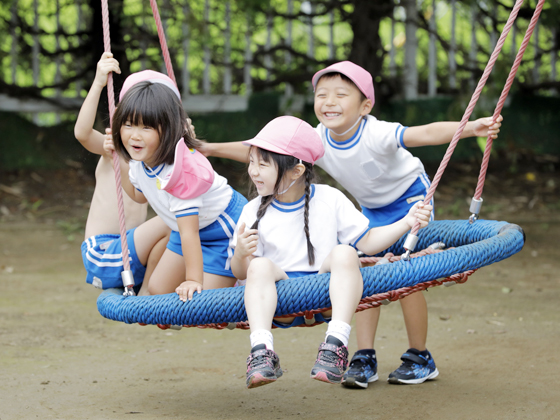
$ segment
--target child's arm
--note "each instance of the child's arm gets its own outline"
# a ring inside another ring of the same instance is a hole
[[[181,243],[184,260],[186,268],[186,274],[185,281],[175,289],[181,301],[191,300],[195,291],[199,293],[202,291],[203,281],[203,258],[199,232],[199,222],[198,215],[191,215],[177,218],[177,222],[181,238]]]
[[[131,182],[129,176],[129,165],[124,159],[120,158],[119,161],[120,165],[121,179],[121,184],[123,189],[130,198],[134,201],[138,203],[146,203],[147,201],[143,193],[138,190]],[[112,137],[112,133],[110,127],[105,130],[107,134],[104,136],[103,149],[105,155],[112,161],[112,153],[115,149]]]
[[[258,233],[257,229],[246,229],[246,224],[242,222],[238,230],[237,242],[231,264],[232,272],[237,279],[241,280],[245,280],[247,276],[247,271],[250,263],[253,258],[253,254],[256,252],[258,243]]]
[[[415,147],[431,145],[438,145],[450,143],[456,131],[460,124],[459,122],[436,122],[430,124],[419,126],[409,127],[404,131],[403,140],[406,147]],[[492,121],[492,117],[482,118],[467,123],[461,135],[461,138],[476,137],[486,137],[491,136],[492,139],[497,139],[503,117],[500,115],[494,124]]]
[[[249,163],[249,147],[242,144],[242,142],[213,143],[202,142],[202,146],[198,149],[204,156],[208,157],[212,156],[214,157],[225,158],[245,163]]]
[[[422,203],[418,203],[412,207],[404,218],[390,225],[373,228],[368,231],[356,245],[358,249],[368,255],[373,255],[386,249],[394,243],[410,229],[414,226],[417,218],[420,223],[420,228],[425,227],[428,223],[432,209],[432,205],[425,205]]]
[[[104,141],[104,135],[98,131],[93,129],[94,122],[101,93],[104,87],[107,83],[109,72],[121,73],[118,63],[110,52],[104,52],[98,64],[95,79],[83,103],[76,121],[74,132],[75,136],[86,149],[91,152],[100,155],[104,153],[103,145]]]

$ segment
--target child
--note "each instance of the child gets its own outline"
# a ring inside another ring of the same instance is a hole
[[[233,286],[236,280],[230,269],[229,243],[242,208],[247,200],[229,186],[226,179],[214,172],[207,159],[195,150],[200,143],[189,134],[185,122],[187,117],[182,105],[179,92],[171,79],[163,74],[147,70],[132,75],[127,78],[120,93],[120,101],[113,117],[113,138],[108,134],[104,146],[106,152],[117,150],[123,161],[123,172],[129,162],[129,176],[121,177],[123,189],[135,201],[141,203],[147,202],[171,229],[171,235],[166,249],[150,279],[149,290],[151,294],[177,293],[182,301],[191,300],[194,292],[214,288]]]
[[[82,245],[82,255],[87,274],[86,281],[99,288],[122,287],[121,273],[123,269],[115,178],[111,158],[103,149],[104,135],[93,129],[99,99],[108,77],[110,71],[120,73],[118,63],[110,53],[104,53],[98,63],[95,79],[78,115],[75,127],[75,136],[88,151],[100,155],[95,174],[96,183],[85,228],[85,239]],[[155,217],[146,222],[147,204],[138,204],[124,194],[123,199],[127,232],[127,238],[130,255],[130,265],[136,285],[142,283],[139,295],[148,295],[148,280],[152,271],[165,249],[166,239],[170,230],[159,217]]]
[[[449,143],[460,123],[455,122],[439,122],[417,127],[405,127],[400,124],[380,121],[369,114],[374,104],[374,89],[371,75],[365,70],[347,60],[330,66],[316,73],[311,81],[315,91],[314,107],[315,113],[320,122],[317,129],[325,149],[325,155],[315,163],[321,167],[355,197],[372,227],[387,225],[401,219],[415,203],[424,199],[430,184],[421,161],[410,154],[405,148]],[[388,382],[393,383],[416,384],[436,377],[439,373],[426,346],[427,330],[427,306],[423,293],[414,293],[400,300],[406,326],[410,349],[401,356],[403,364],[389,375]],[[350,387],[367,388],[368,383],[378,380],[376,355],[373,347],[380,309],[374,308],[357,314],[356,319],[358,350],[351,361],[349,370],[344,377],[343,384]],[[477,136],[497,138],[502,119],[501,115],[494,123],[491,118],[483,118],[467,123],[461,138]],[[224,157],[246,162],[241,143],[232,143],[209,143],[204,145],[203,153],[208,156]]]
[[[274,314],[277,303],[276,282],[315,273],[331,273],[329,289],[332,309],[316,316],[319,321],[330,321],[325,340],[320,346],[316,362],[311,372],[311,378],[330,383],[340,383],[347,364],[347,349],[351,320],[361,298],[363,286],[359,260],[353,246],[368,254],[374,254],[388,247],[410,229],[418,218],[422,227],[426,226],[432,206],[417,205],[403,219],[388,226],[369,229],[368,221],[340,191],[325,185],[312,184],[314,163],[323,156],[324,150],[320,138],[310,125],[294,117],[278,117],[266,125],[255,138],[243,143],[251,146],[248,172],[259,196],[245,206],[239,220],[239,228],[231,243],[235,250],[231,268],[238,279],[246,279],[245,304],[251,331],[251,353],[247,360],[246,384],[249,389],[273,382],[282,375],[279,360],[274,350],[271,326],[287,327],[302,324],[303,317],[275,320]]]

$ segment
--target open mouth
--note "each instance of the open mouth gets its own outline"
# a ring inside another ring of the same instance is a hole
[[[140,152],[143,148],[144,147],[136,146],[132,146],[132,149],[136,152]]]
[[[337,117],[341,115],[341,113],[330,112],[327,112],[323,114],[328,118],[333,118]]]

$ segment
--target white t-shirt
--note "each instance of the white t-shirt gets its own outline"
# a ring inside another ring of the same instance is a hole
[[[129,174],[130,181],[135,188],[142,192],[153,209],[172,230],[179,231],[176,218],[197,214],[199,218],[199,228],[201,229],[213,223],[227,207],[231,199],[233,191],[225,178],[216,173],[214,175],[214,182],[207,192],[195,198],[186,200],[178,198],[158,188],[158,178],[163,179],[173,171],[173,165],[163,164],[150,169],[145,166],[143,162],[131,160]]]
[[[315,251],[315,264],[311,267],[308,261],[307,244],[304,228],[304,196],[295,203],[283,203],[275,200],[269,206],[258,227],[258,246],[254,256],[267,258],[274,262],[286,272],[301,271],[318,271],[326,257],[338,243],[355,245],[369,229],[369,221],[341,191],[326,185],[312,184],[311,189],[311,196],[309,208],[309,225],[310,239]],[[251,227],[255,221],[257,212],[262,198],[259,196],[246,204],[238,221],[238,227],[244,222],[247,228]],[[234,249],[237,241],[237,228],[230,245]]]
[[[407,190],[425,170],[420,160],[406,150],[403,141],[404,132],[407,128],[398,123],[391,123],[377,120],[374,116],[368,115],[362,121],[358,130],[353,137],[343,142],[337,143],[332,139],[328,130],[323,124],[319,124],[316,129],[320,135],[325,149],[325,155],[315,163],[322,168],[337,181],[363,206],[369,208],[376,208],[383,207],[392,203],[404,194]]]

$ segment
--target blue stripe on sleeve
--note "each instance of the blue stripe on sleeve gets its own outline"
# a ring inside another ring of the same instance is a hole
[[[183,210],[182,210],[175,213],[176,218],[184,217],[194,215],[198,215],[199,213],[199,209],[197,208],[191,208]]]

